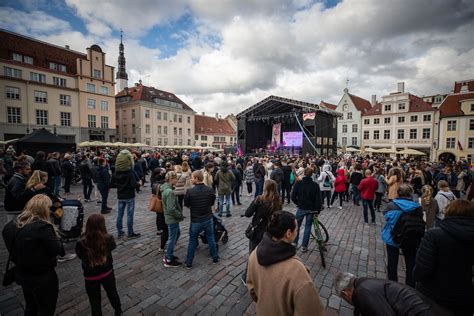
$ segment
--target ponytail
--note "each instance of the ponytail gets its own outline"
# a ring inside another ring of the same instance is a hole
[[[296,229],[295,219],[295,215],[287,211],[279,211],[273,213],[270,220],[267,231],[272,237],[279,239],[283,238],[284,235],[288,229],[292,230]]]

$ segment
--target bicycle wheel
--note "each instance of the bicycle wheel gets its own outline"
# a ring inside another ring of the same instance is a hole
[[[326,250],[324,245],[322,241],[318,241],[318,247],[321,259],[322,266],[325,268],[326,268],[325,258],[325,254],[324,254]]]
[[[324,243],[327,243],[329,239],[329,235],[327,230],[323,224],[319,221],[319,223],[322,239]]]

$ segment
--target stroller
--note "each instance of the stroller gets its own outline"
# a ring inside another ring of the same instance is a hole
[[[218,242],[220,239],[224,245],[228,242],[228,232],[222,220],[214,214],[213,215],[213,219],[214,233],[217,249],[218,247]],[[208,242],[204,232],[199,233],[199,239],[201,239],[202,243],[207,244]]]
[[[68,241],[79,238],[82,232],[84,217],[84,211],[82,203],[78,200],[63,200],[61,204],[62,215],[60,219],[59,225],[59,229],[61,237],[64,241]]]

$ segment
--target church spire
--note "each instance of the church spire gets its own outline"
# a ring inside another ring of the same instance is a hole
[[[125,65],[126,63],[124,55],[123,35],[123,31],[121,29],[121,40],[119,46],[118,68],[118,70],[116,76],[117,81],[116,84],[116,93],[121,92],[124,88],[128,87],[128,74],[127,74]]]

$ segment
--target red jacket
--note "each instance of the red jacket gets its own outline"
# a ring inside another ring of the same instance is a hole
[[[378,181],[376,180],[371,176],[366,178],[361,181],[358,187],[358,189],[361,193],[361,198],[364,200],[373,200],[375,197],[375,193],[378,187]]]
[[[343,192],[346,190],[346,186],[347,180],[344,174],[344,169],[338,169],[337,172],[338,176],[336,177],[335,184],[335,192]]]

